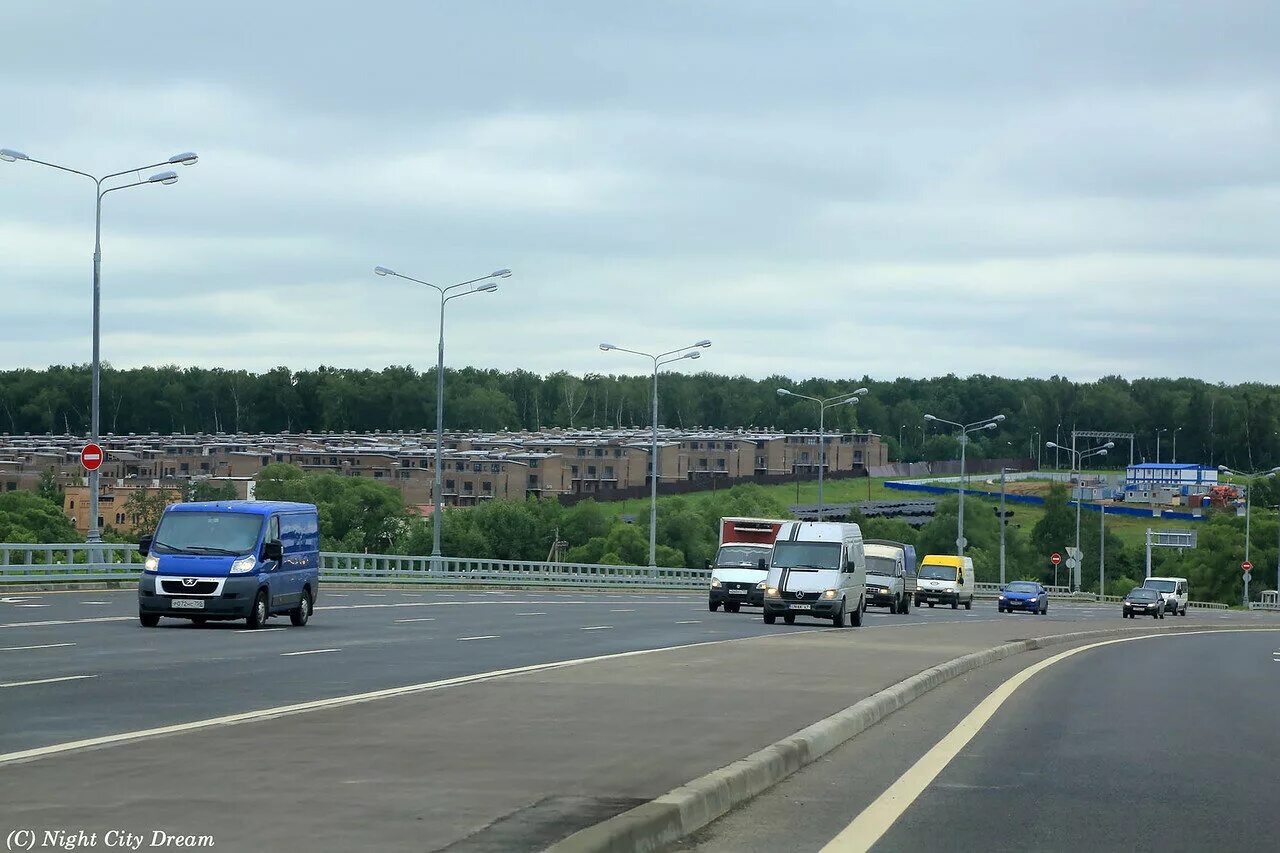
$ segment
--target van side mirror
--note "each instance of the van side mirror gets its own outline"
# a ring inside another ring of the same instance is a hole
[[[768,563],[766,559],[760,558],[758,561],[758,568],[761,570],[768,570]]]
[[[140,554],[144,557],[148,556],[153,542],[153,537],[149,536],[144,536],[139,539],[138,547]]]
[[[712,562],[709,558],[704,561],[705,569],[710,572],[712,568]]]
[[[282,543],[278,540],[275,540],[264,543],[262,550],[262,560],[281,561],[283,557]]]

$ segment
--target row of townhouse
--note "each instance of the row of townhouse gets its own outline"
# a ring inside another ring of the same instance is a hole
[[[409,432],[231,435],[107,436],[100,442],[107,454],[99,477],[104,495],[140,488],[185,490],[185,484],[203,479],[233,483],[240,497],[252,496],[252,480],[270,463],[289,463],[309,472],[365,477],[399,488],[408,504],[430,509],[436,461],[434,432]],[[642,429],[622,430],[557,430],[498,433],[447,432],[441,448],[443,504],[470,507],[488,499],[516,499],[589,493],[607,498],[611,491],[647,486],[653,432]],[[816,432],[681,430],[661,428],[658,437],[658,482],[700,481],[729,483],[763,475],[817,476],[820,454]],[[50,473],[64,490],[86,484],[78,455],[84,439],[76,436],[5,436],[0,436],[0,490],[35,489]],[[854,471],[888,463],[887,448],[873,433],[833,433],[825,436],[827,472]],[[87,528],[87,514],[78,507],[68,512],[82,529]]]

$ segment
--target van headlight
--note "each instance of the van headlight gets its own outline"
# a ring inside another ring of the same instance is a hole
[[[144,562],[144,571],[153,573],[158,571],[159,561],[157,556],[147,556]]]
[[[257,564],[257,560],[255,556],[251,555],[247,555],[237,559],[230,565],[230,574],[240,574],[252,572]]]
[[[833,599],[837,596],[838,592],[834,589],[827,589],[823,594],[823,598],[828,600]]]
[[[713,588],[719,588],[722,586],[722,582],[718,579],[713,577],[711,580],[710,585]]]
[[[763,590],[767,588],[766,582],[762,581],[757,584],[756,587],[757,590]]]
[[[775,598],[779,597],[779,590],[775,587],[766,587],[766,597]]]

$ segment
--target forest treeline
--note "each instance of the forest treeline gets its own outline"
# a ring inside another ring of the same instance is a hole
[[[664,373],[660,382],[661,422],[672,427],[815,429],[817,415],[812,403],[776,395],[780,386],[820,398],[866,386],[872,391],[857,405],[828,411],[830,428],[873,430],[890,442],[893,459],[948,459],[956,457],[956,441],[937,427],[924,429],[923,414],[965,423],[999,413],[1008,416],[1000,430],[977,435],[972,455],[994,457],[1035,455],[1035,444],[1056,439],[1068,444],[1072,427],[1137,433],[1136,459],[1154,460],[1157,430],[1162,429],[1161,459],[1170,460],[1175,439],[1179,459],[1251,469],[1280,465],[1280,387],[1260,384],[1216,385],[1193,379],[1127,379],[1111,376],[1089,383],[1061,379],[1013,379],[982,375],[923,379],[813,378],[797,382],[781,376],[759,379],[713,373]],[[105,367],[102,380],[102,432],[145,433],[416,430],[434,428],[435,372],[405,367],[363,370],[324,367],[296,372],[284,366],[264,372],[170,366],[118,370]],[[446,371],[446,428],[479,430],[645,426],[649,423],[650,377],[640,375],[537,373],[466,368]],[[86,365],[0,371],[0,433],[87,433],[90,373]],[[1128,462],[1128,443],[1121,443],[1110,459]]]

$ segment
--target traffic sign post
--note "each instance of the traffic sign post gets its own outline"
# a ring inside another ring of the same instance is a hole
[[[1051,555],[1050,560],[1054,568],[1054,586],[1058,587],[1058,575],[1057,573],[1058,567],[1061,562],[1062,558],[1060,554],[1055,552]]]
[[[90,472],[98,470],[101,466],[105,458],[105,454],[101,447],[94,443],[90,443],[83,448],[80,455],[80,460],[82,465],[85,470]]]

